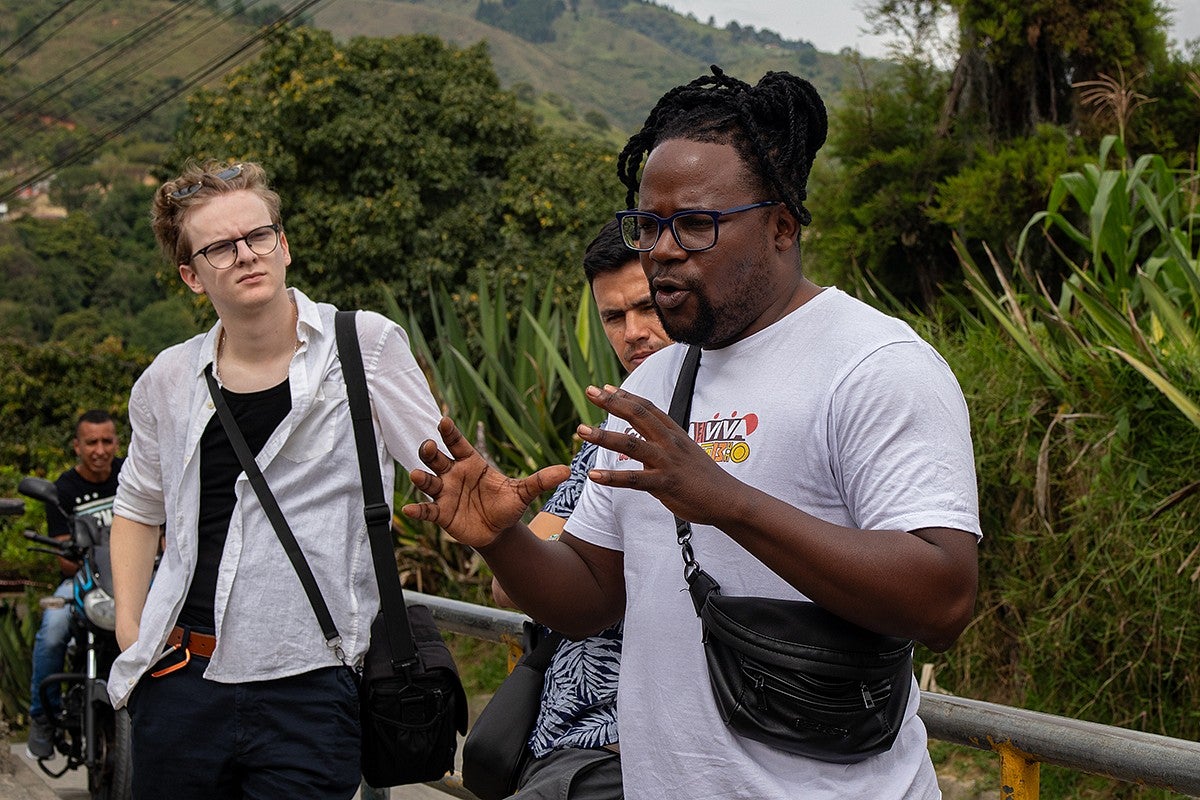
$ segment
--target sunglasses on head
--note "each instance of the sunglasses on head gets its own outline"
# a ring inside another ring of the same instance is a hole
[[[170,193],[170,197],[175,200],[181,200],[190,196],[203,187],[203,180],[174,191]],[[240,175],[243,169],[243,165],[239,163],[233,165],[213,174],[214,177],[223,181],[228,181]]]

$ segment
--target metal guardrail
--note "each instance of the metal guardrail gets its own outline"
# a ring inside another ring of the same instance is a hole
[[[1200,743],[938,693],[922,692],[919,714],[932,738],[999,753],[1001,764],[1001,796],[1003,800],[1038,800],[1040,764],[1047,763],[1135,784],[1169,789],[1200,798]],[[442,630],[509,644],[511,664],[520,653],[520,639],[526,615],[406,590],[406,603],[428,606]],[[430,785],[456,797],[472,798],[457,776],[452,776]]]

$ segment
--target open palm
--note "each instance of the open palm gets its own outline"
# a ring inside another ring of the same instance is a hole
[[[450,455],[442,452],[432,440],[423,441],[418,455],[430,471],[414,470],[411,474],[414,485],[430,497],[430,501],[405,505],[401,511],[411,518],[435,523],[461,543],[478,548],[488,546],[505,530],[517,524],[537,496],[561,483],[571,474],[565,464],[547,467],[523,479],[510,478],[490,467],[449,418],[442,418],[437,429]]]

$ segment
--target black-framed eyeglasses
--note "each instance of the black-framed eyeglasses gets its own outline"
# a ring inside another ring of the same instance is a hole
[[[190,196],[199,190],[203,185],[203,180],[179,189],[170,193],[170,197],[175,200],[181,200]],[[231,180],[240,175],[243,169],[243,165],[239,163],[230,166],[218,172],[213,174],[213,176],[223,181]]]
[[[780,201],[764,201],[723,210],[709,210],[695,209],[679,211],[665,218],[651,212],[631,210],[616,212],[625,245],[634,251],[647,252],[655,247],[665,227],[669,227],[676,241],[681,248],[689,252],[697,252],[710,249],[717,244],[719,226],[718,220],[722,217],[762,207],[778,205]]]
[[[280,241],[281,224],[276,223],[253,229],[244,236],[235,239],[218,241],[198,250],[188,258],[189,263],[199,256],[204,256],[212,268],[219,270],[230,268],[237,262],[238,243],[244,241],[250,250],[257,255],[266,256],[275,251]]]

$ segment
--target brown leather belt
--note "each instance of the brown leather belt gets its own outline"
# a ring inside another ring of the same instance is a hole
[[[189,632],[185,649],[192,654],[204,658],[211,658],[216,646],[216,636],[193,632]],[[172,630],[167,640],[167,644],[173,647],[181,647],[184,643],[185,629],[177,625]]]

